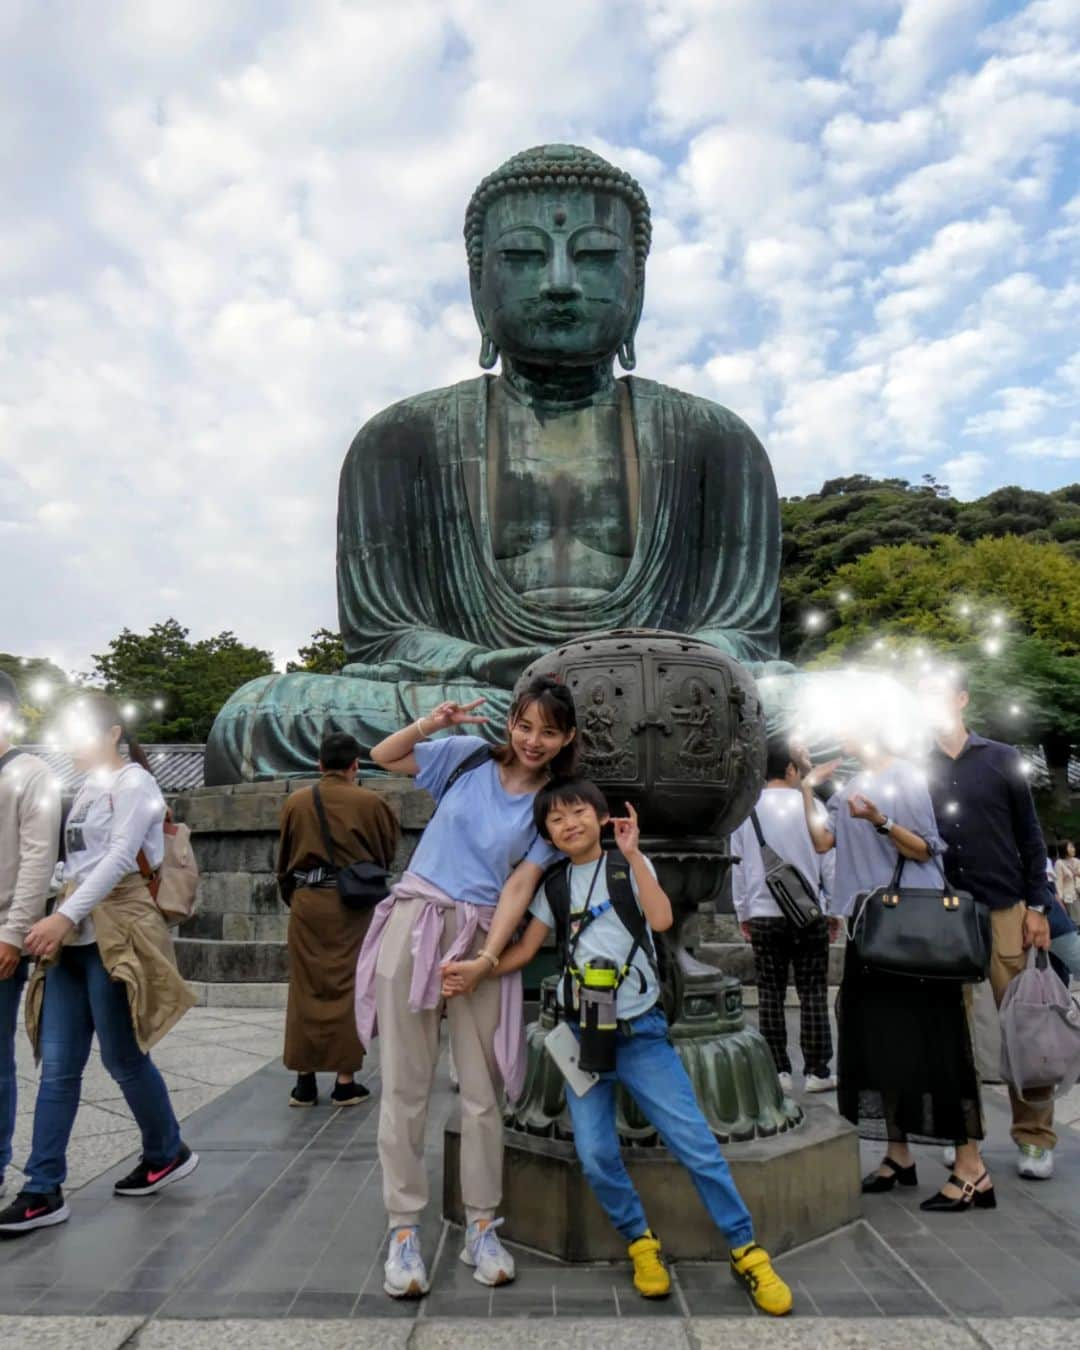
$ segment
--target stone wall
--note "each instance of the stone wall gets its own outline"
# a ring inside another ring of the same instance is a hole
[[[173,807],[177,819],[189,824],[201,872],[200,908],[194,919],[179,930],[176,944],[179,967],[187,979],[201,985],[276,985],[288,979],[285,940],[288,912],[278,894],[274,870],[281,808],[289,791],[309,785],[311,780],[293,779],[196,789],[175,799]],[[696,919],[689,942],[698,958],[753,986],[755,980],[752,953],[742,938],[731,910],[729,883],[715,906],[705,906]],[[434,808],[430,796],[407,778],[366,779],[364,783],[385,798],[402,824],[402,836],[394,866],[395,877],[404,869]],[[831,953],[830,983],[839,983],[843,950],[837,946]]]
[[[179,966],[185,977],[196,983],[278,983],[287,980],[285,937],[288,913],[278,894],[275,871],[280,814],[288,791],[310,785],[310,780],[295,779],[196,789],[177,798],[173,808],[176,819],[189,825],[201,875],[199,912],[178,930],[176,945]],[[394,867],[395,875],[404,868],[433,809],[431,797],[406,778],[388,778],[364,782],[385,798],[402,824],[402,836]]]

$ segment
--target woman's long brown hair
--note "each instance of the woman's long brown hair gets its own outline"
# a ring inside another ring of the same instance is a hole
[[[554,676],[541,675],[533,678],[516,696],[510,708],[508,722],[511,728],[527,709],[536,706],[544,722],[564,734],[577,730],[575,703],[568,687]],[[577,735],[559,751],[547,767],[553,778],[572,777],[577,769],[580,754]],[[512,744],[508,741],[494,750],[493,755],[497,762],[505,766],[513,761],[514,755]]]
[[[149,760],[140,744],[127,729],[119,705],[109,696],[98,691],[92,691],[79,695],[76,701],[81,711],[85,713],[98,733],[104,735],[114,726],[121,726],[120,743],[125,746],[130,760],[137,764],[153,777],[154,773]]]

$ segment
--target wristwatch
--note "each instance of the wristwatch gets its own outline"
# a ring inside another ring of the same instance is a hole
[[[877,832],[882,835],[888,835],[893,827],[895,822],[890,817],[886,816],[885,820],[881,824],[874,827]]]
[[[1031,912],[1037,913],[1045,917],[1048,912],[1048,906],[1044,904],[1029,904],[1025,907]]]

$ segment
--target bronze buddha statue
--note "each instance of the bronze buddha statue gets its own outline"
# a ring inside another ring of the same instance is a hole
[[[337,582],[340,626],[349,662],[340,676],[301,673],[263,677],[239,689],[220,712],[207,749],[208,784],[314,771],[319,740],[329,724],[351,731],[367,747],[445,699],[486,698],[494,733],[501,727],[515,678],[536,656],[582,633],[624,627],[663,628],[702,637],[759,671],[777,657],[780,523],[771,465],[757,437],[735,414],[712,402],[632,375],[616,378],[613,365],[632,371],[651,235],[649,203],[631,176],[580,147],[550,145],[518,153],[479,185],[467,209],[465,232],[473,304],[482,339],[480,365],[501,371],[408,398],[375,415],[357,434],[342,469],[338,511]]]

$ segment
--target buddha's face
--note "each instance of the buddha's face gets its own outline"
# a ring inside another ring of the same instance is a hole
[[[549,366],[593,364],[614,355],[621,343],[633,334],[640,311],[641,295],[636,278],[632,218],[629,206],[617,195],[600,190],[570,188],[549,191],[511,191],[496,199],[486,211],[482,276],[474,297],[483,325],[500,352],[511,359]]]

